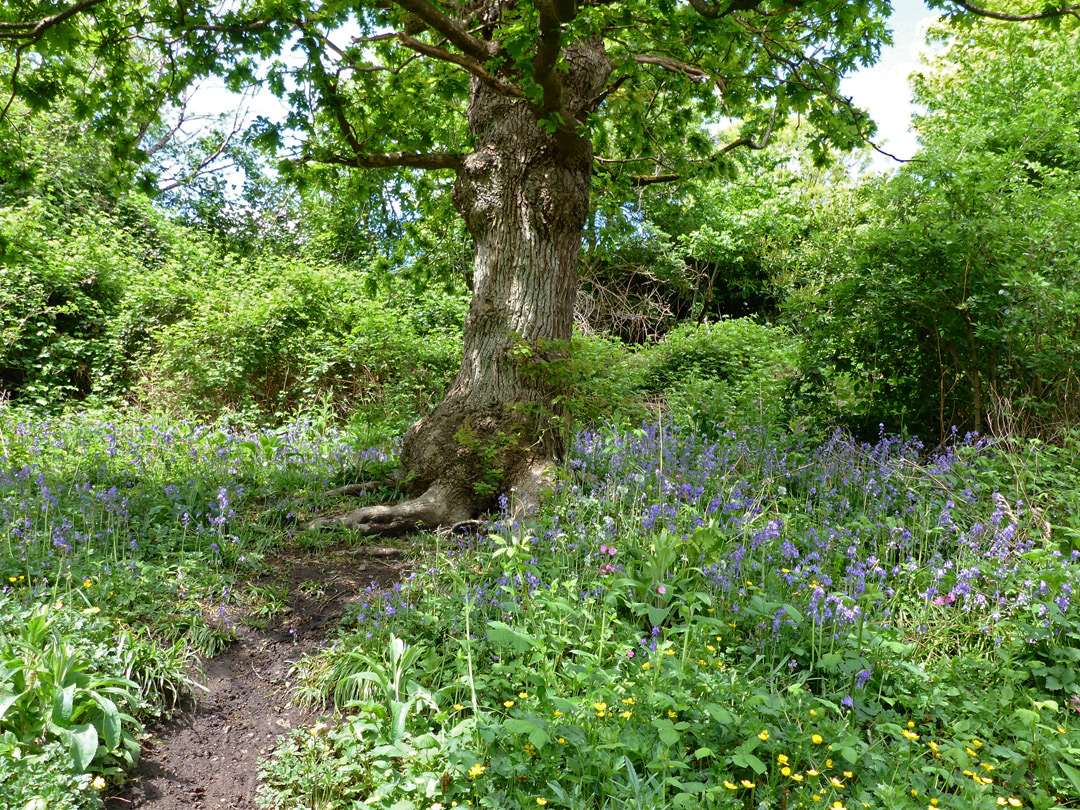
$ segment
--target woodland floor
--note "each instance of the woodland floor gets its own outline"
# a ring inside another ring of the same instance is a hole
[[[287,584],[289,610],[269,621],[266,629],[255,629],[237,621],[237,639],[223,653],[204,662],[201,681],[209,691],[196,693],[194,701],[170,721],[151,729],[136,773],[125,792],[106,801],[108,810],[208,810],[215,808],[254,810],[259,762],[269,754],[279,736],[311,720],[311,713],[291,703],[289,672],[292,663],[317,649],[351,600],[373,581],[385,588],[400,579],[405,563],[397,549],[353,547],[311,555],[283,557],[270,562],[275,574],[257,582]]]

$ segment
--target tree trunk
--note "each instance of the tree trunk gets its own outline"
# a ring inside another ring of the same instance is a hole
[[[549,364],[564,356],[571,339],[580,250],[588,211],[593,158],[592,144],[585,138],[565,131],[549,133],[530,104],[505,97],[474,80],[468,110],[469,128],[477,147],[464,161],[453,190],[453,200],[475,242],[473,296],[464,329],[464,355],[461,367],[437,409],[414,424],[403,438],[402,465],[413,500],[399,504],[361,509],[344,516],[319,520],[317,526],[342,525],[372,534],[395,534],[472,519],[505,495],[519,508],[528,507],[547,484],[551,467],[561,461],[567,449],[569,426]],[[567,107],[577,115],[600,94],[612,66],[598,44],[577,46],[566,55],[571,69],[563,78]]]

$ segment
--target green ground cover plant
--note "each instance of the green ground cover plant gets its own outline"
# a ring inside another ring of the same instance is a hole
[[[1075,592],[1080,555],[1064,527],[1046,524],[1038,507],[1018,496],[1011,454],[971,438],[929,455],[919,444],[886,437],[866,446],[839,434],[818,447],[779,434],[725,433],[717,440],[655,424],[630,433],[604,429],[578,434],[572,473],[547,509],[520,524],[507,520],[478,536],[441,541],[429,563],[394,591],[369,594],[332,647],[299,665],[300,699],[335,709],[323,722],[294,734],[265,767],[265,807],[847,807],[1071,807],[1080,801],[1080,782],[1072,765],[1080,740],[1076,670],[1080,641]]]
[[[325,713],[320,721],[285,738],[262,770],[264,807],[675,807],[1068,808],[1080,804],[1080,776],[1071,764],[1080,752],[1080,614],[1075,601],[1080,555],[1075,535],[1078,443],[1008,442],[959,437],[936,451],[886,434],[866,445],[839,431],[825,438],[777,420],[754,427],[751,412],[726,405],[727,424],[698,429],[717,409],[684,397],[633,427],[601,423],[579,429],[565,477],[541,510],[516,523],[506,515],[474,533],[421,536],[413,574],[393,587],[361,590],[330,645],[296,665],[297,699]],[[328,539],[296,525],[333,505],[323,492],[393,468],[394,442],[371,446],[371,425],[340,426],[326,413],[259,431],[129,412],[41,418],[6,405],[0,412],[0,538],[4,561],[0,635],[0,796],[18,808],[94,807],[136,756],[140,727],[191,689],[190,655],[222,650],[240,617],[255,626],[273,621],[283,599],[273,584],[252,585],[270,548],[315,548]],[[639,386],[641,359],[605,364],[612,392]]]

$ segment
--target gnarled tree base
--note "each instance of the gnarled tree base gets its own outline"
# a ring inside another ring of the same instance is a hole
[[[343,514],[319,518],[307,525],[308,529],[346,529],[370,536],[398,537],[419,531],[454,526],[471,521],[482,513],[485,501],[461,486],[435,482],[420,496],[398,503],[367,506]],[[551,489],[555,464],[549,462],[536,462],[522,468],[509,491],[511,515],[518,520],[538,507],[544,492]]]

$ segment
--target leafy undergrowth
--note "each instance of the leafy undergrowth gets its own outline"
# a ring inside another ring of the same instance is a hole
[[[95,807],[139,756],[138,739],[146,722],[169,712],[194,685],[191,674],[195,654],[213,655],[231,641],[238,616],[251,623],[265,622],[281,601],[273,589],[235,586],[262,573],[264,553],[295,529],[292,513],[313,509],[320,492],[387,462],[384,452],[362,448],[346,433],[329,434],[318,420],[302,420],[273,432],[251,433],[222,424],[210,426],[138,415],[87,415],[51,420],[30,417],[0,405],[0,807],[36,810]]]
[[[333,645],[297,664],[298,699],[327,709],[323,722],[287,737],[263,768],[264,807],[558,807],[905,808],[1080,807],[1079,611],[1074,596],[1080,565],[1076,549],[1077,445],[1007,447],[969,440],[938,453],[885,437],[871,447],[838,435],[821,445],[777,432],[685,432],[666,426],[579,433],[567,477],[540,513],[521,524],[499,521],[474,536],[432,535],[414,576],[393,588],[360,591]],[[318,494],[388,465],[391,455],[315,419],[261,433],[140,416],[40,421],[0,409],[0,543],[4,564],[0,614],[0,805],[37,810],[96,807],[135,755],[141,724],[172,707],[187,688],[192,652],[212,653],[228,642],[234,621],[271,621],[282,596],[271,586],[239,586],[264,572],[263,556],[274,545],[318,546],[326,537],[296,531],[294,518],[331,505]]]
[[[1065,475],[1076,456],[1020,456],[971,440],[930,456],[917,444],[888,439],[867,447],[840,435],[815,448],[790,438],[724,434],[715,442],[653,428],[630,433],[592,432],[578,435],[570,476],[543,511],[524,524],[499,523],[477,537],[438,541],[427,566],[396,591],[374,595],[349,617],[338,643],[300,664],[301,699],[334,707],[322,724],[294,733],[264,767],[264,806],[425,808],[476,807],[984,808],[1080,806],[1080,684],[1080,615],[1074,597],[1080,563],[1065,527],[1054,526],[1017,493],[1017,464]]]

